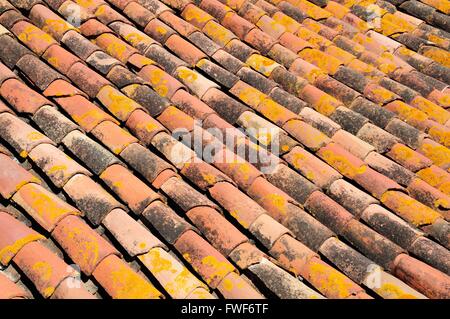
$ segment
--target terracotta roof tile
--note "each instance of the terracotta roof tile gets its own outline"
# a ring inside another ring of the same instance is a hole
[[[366,208],[370,205],[378,202],[376,199],[360,190],[351,184],[342,179],[340,179],[333,182],[329,189],[329,192],[332,198],[333,198],[342,205],[346,208],[354,215],[358,217],[362,212]]]
[[[438,298],[446,296],[448,292],[448,286],[449,278],[448,276],[417,260],[405,254],[400,254],[396,261],[395,273],[401,280],[405,280],[408,285],[415,286],[420,286],[423,290],[425,294],[432,298]],[[405,279],[407,275],[410,279]],[[435,286],[439,282],[439,287]]]
[[[77,206],[86,216],[91,223],[98,226],[106,216],[108,214],[115,208],[122,208],[123,206],[104,189],[90,178],[81,174],[77,174],[64,186],[64,189]]]
[[[254,299],[265,299],[263,295],[256,290],[248,278],[247,280],[233,272],[227,275],[221,282],[217,288],[222,294],[224,298],[237,299],[251,298]]]
[[[22,42],[27,46],[34,52],[39,55],[40,55],[51,45],[57,42],[49,35],[37,27],[30,23],[25,21],[22,21],[15,23],[11,30],[19,39]]]
[[[0,212],[0,216],[2,229],[0,240],[1,253],[0,256],[0,262],[5,266],[9,264],[9,263],[24,246],[29,243],[40,240],[46,238],[33,230],[27,227],[6,212]]]
[[[57,110],[50,106],[43,106],[33,117],[33,119],[43,132],[52,139],[55,143],[60,143],[66,135],[72,131],[79,129],[76,124],[65,117]]]
[[[27,78],[41,90],[45,90],[53,81],[60,79],[67,79],[55,71],[46,64],[34,56],[26,55],[19,60],[16,65],[27,77]]]
[[[0,104],[0,113],[5,113],[7,112],[13,114],[13,111],[2,102]]]
[[[186,90],[180,89],[173,96],[171,100],[180,110],[184,112],[188,115],[195,118],[204,119],[210,114],[214,114],[214,110],[213,110],[206,104],[201,101],[201,100],[190,94]],[[209,104],[211,104],[208,97],[212,95],[217,92],[222,92],[213,88],[213,89],[207,91],[208,93],[202,99]]]
[[[75,28],[70,24],[62,19],[56,14],[46,7],[40,4],[36,4],[38,5],[33,6],[29,14],[32,21],[36,23],[36,25],[44,31],[49,33],[52,37],[59,41],[60,41],[65,33],[70,30],[75,30]]]
[[[173,95],[178,89],[183,88],[183,84],[159,68],[152,65],[148,65],[141,69],[141,70],[138,74],[144,79],[150,82],[152,87],[156,92],[162,96],[170,99]]]
[[[127,121],[127,125],[132,133],[136,136],[142,141],[146,144],[150,144],[152,139],[157,133],[165,130],[165,128],[158,122],[151,117],[146,113],[141,110],[137,110],[132,113]]]
[[[204,294],[208,296],[208,287],[191,273],[181,262],[177,261],[174,257],[164,250],[159,247],[151,249],[149,252],[143,255],[139,256],[139,258],[142,262],[158,280],[171,297],[180,299],[187,298],[189,294],[196,290],[201,289],[205,290]],[[182,284],[178,284],[181,280]]]
[[[432,165],[432,161],[427,158],[421,154],[413,150],[402,144],[396,143],[386,155],[402,165],[404,167],[414,172],[430,166]]]
[[[89,171],[88,171],[72,159],[54,146],[49,144],[41,144],[36,147],[30,152],[29,156],[37,166],[39,166],[42,170],[52,181],[57,187],[63,187],[74,175],[79,174],[90,175]]]
[[[340,178],[342,175],[315,156],[303,149],[299,147],[294,147],[289,153],[284,156],[284,159],[296,168],[300,173],[319,187],[327,189],[331,184],[334,181]]]
[[[58,97],[80,95],[86,97],[88,95],[71,84],[67,81],[58,79],[51,83],[48,87],[43,93],[44,96],[49,97]]]
[[[68,31],[64,36],[61,41],[63,43],[77,56],[84,60],[90,56],[94,52],[98,50],[96,46],[86,39],[84,38],[78,33],[74,31]]]
[[[216,288],[225,277],[231,272],[235,271],[235,267],[222,255],[211,246],[202,238],[196,233],[192,231],[187,231],[179,238],[175,244],[175,246],[183,256],[183,258],[187,260],[202,277],[211,288]]]
[[[171,244],[173,244],[186,232],[190,230],[194,230],[193,226],[189,224],[186,220],[182,218],[174,212],[171,208],[159,201],[155,201],[148,206],[142,214],[145,219],[165,238],[165,240]]]
[[[420,179],[416,179],[412,181],[408,187],[408,191],[411,196],[416,199],[430,207],[439,212],[445,216],[448,214],[448,207],[449,199],[447,195],[441,192]]]
[[[28,153],[36,146],[43,143],[54,144],[50,139],[27,124],[19,119],[19,118],[8,113],[3,113],[0,115],[0,119],[1,127],[0,132],[3,138],[9,142],[20,155],[22,157],[27,157]]]
[[[347,274],[357,282],[360,283],[364,281],[368,275],[368,271],[370,267],[376,265],[368,259],[362,255],[351,249],[342,242],[337,239],[333,237],[326,241],[322,247],[320,251],[323,254]],[[351,262],[347,262],[348,259]]]
[[[16,10],[7,10],[7,11],[3,13],[0,17],[0,22],[5,26],[9,28],[11,28],[15,23],[23,21],[27,22],[29,20]]]
[[[197,225],[199,229],[211,243],[215,247],[223,254],[226,256],[236,247],[244,242],[249,240],[241,233],[216,210],[210,207],[195,207],[187,212],[187,215],[192,222]]]
[[[206,289],[202,288],[195,288],[188,296],[187,295],[185,299],[216,299],[214,296],[209,293]]]
[[[138,141],[136,138],[123,129],[119,127],[116,123],[109,121],[103,121],[92,130],[91,133],[106,146],[109,150],[115,154],[119,154],[123,149],[129,145]]]
[[[70,215],[81,215],[81,213],[75,208],[61,200],[59,197],[49,192],[44,188],[42,186],[31,183],[20,188],[12,198],[13,201],[19,205],[45,229],[50,232],[55,228],[59,221]]]
[[[445,171],[438,167],[434,165],[419,171],[418,170],[417,174],[420,178],[428,183],[428,184],[437,188],[442,192],[448,195],[449,193],[448,187],[447,184],[449,176],[448,175]]]
[[[389,111],[384,108],[378,107],[372,102],[366,99],[361,97],[362,98],[358,98],[351,104],[350,109],[364,116],[370,120],[376,125],[381,128],[385,128],[388,124],[391,119],[396,115]]]
[[[27,292],[21,287],[10,280],[4,275],[0,273],[0,287],[2,287],[0,297],[2,299],[16,299],[29,298],[31,297],[29,293]]]
[[[0,174],[0,193],[2,197],[7,199],[11,197],[24,185],[31,182],[35,183],[40,184],[40,181],[28,171],[22,168],[8,156],[0,153],[0,159],[2,167],[3,168]]]
[[[31,242],[23,247],[13,259],[14,263],[20,268],[33,283],[37,289],[43,296],[45,298],[50,297],[61,282],[68,277],[73,277],[77,275],[76,270],[72,268],[43,245],[38,242]],[[44,267],[49,275],[45,275],[41,267]]]
[[[152,19],[146,26],[144,30],[146,34],[150,35],[150,37],[154,39],[158,42],[164,44],[168,41],[169,37],[172,37],[177,32],[171,28],[158,19]],[[170,44],[171,43],[168,44],[168,48]]]
[[[159,19],[160,19],[165,23],[175,30],[181,35],[187,38],[198,29],[176,15],[170,11],[164,11],[159,15]],[[157,2],[158,5],[162,3],[158,2]]]
[[[116,249],[92,229],[81,219],[75,216],[68,216],[59,223],[52,234],[56,240],[63,248],[66,253],[70,256],[72,260],[76,262],[84,273],[91,274],[103,259],[112,254],[118,254]]]
[[[193,188],[183,181],[176,177],[172,177],[165,182],[161,187],[165,194],[171,198],[183,211],[187,212],[196,207],[203,206],[215,207],[215,204]],[[186,201],[185,198],[190,198],[189,202]]]
[[[106,216],[103,222],[106,229],[113,234],[114,238],[118,241],[131,257],[144,254],[157,247],[165,248],[165,245],[160,241],[143,226],[137,222],[124,211],[121,209],[114,209]]]
[[[365,161],[372,167],[379,172],[390,178],[394,180],[398,183],[403,186],[407,185],[411,182],[415,175],[409,170],[404,167],[377,153],[373,152],[366,157]]]
[[[131,267],[127,265],[128,264],[115,255],[109,255],[103,259],[93,273],[93,275],[96,279],[105,289],[110,296],[115,299],[157,299],[163,296],[149,281],[139,274],[133,271]]]
[[[262,214],[256,218],[256,219],[251,225],[249,229],[252,234],[268,249],[271,249],[276,242],[284,235],[289,233],[288,229],[274,220],[273,218],[266,214]]]
[[[188,36],[188,39],[200,49],[204,52],[211,56],[213,55],[220,50],[220,46],[207,37],[206,35],[201,32],[196,31],[198,32],[194,32]]]
[[[408,249],[411,245],[422,233],[386,209],[378,205],[374,204],[366,208],[360,217],[370,226],[405,249]]]

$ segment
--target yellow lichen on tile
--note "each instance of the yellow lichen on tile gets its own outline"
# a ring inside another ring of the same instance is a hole
[[[329,1],[327,5],[324,9],[333,14],[334,16],[335,17],[341,20],[343,19],[346,14],[350,12],[350,9],[345,6],[333,1]]]
[[[99,108],[93,108],[81,114],[76,114],[72,115],[72,119],[83,128],[85,128],[89,127],[94,123],[103,120],[105,115]]]
[[[202,31],[215,42],[223,46],[226,46],[232,39],[236,38],[236,37],[232,32],[221,25],[213,21],[209,21],[203,28]]]
[[[287,207],[288,203],[287,199],[283,196],[278,194],[266,194],[261,200],[261,202],[267,204],[265,205],[261,205],[267,210],[272,213],[271,216],[277,220],[278,220],[287,214]],[[274,214],[278,214],[275,217]],[[275,218],[278,217],[280,218]]]
[[[301,24],[297,22],[297,21],[290,17],[280,11],[277,11],[272,17],[274,20],[286,28],[286,31],[293,33],[294,33],[300,28]]]
[[[189,69],[185,68],[181,68],[177,70],[178,77],[185,81],[189,83],[191,83],[195,82],[198,78],[198,74],[195,72]]]
[[[266,98],[258,105],[257,110],[262,114],[268,119],[273,122],[281,125],[287,120],[295,117],[295,114],[289,112],[285,107],[277,103],[270,98]]]
[[[174,298],[184,298],[193,290],[199,287],[203,287],[204,289],[208,289],[206,285],[205,285],[199,280],[185,267],[169,254],[161,248],[158,247],[151,250],[147,253],[138,257],[142,262],[157,279],[168,293]]]
[[[399,287],[391,283],[385,283],[379,288],[375,288],[374,290],[385,299],[416,299],[418,298],[413,295],[405,292]]]
[[[39,234],[30,234],[28,235],[16,240],[15,242],[2,248],[0,251],[0,262],[4,265],[8,265],[12,258],[27,244],[34,241],[40,240],[44,240],[46,238],[45,237]]]
[[[431,6],[434,8],[435,8],[448,15],[450,15],[450,1],[446,0],[422,0],[420,1]]]
[[[434,164],[441,167],[445,167],[449,165],[450,163],[450,151],[447,147],[440,145],[434,145],[425,143],[420,147],[420,151],[428,158],[433,161]]]
[[[80,215],[81,213],[67,204],[51,193],[47,194],[43,190],[39,189],[41,187],[34,184],[29,184],[28,188],[23,188],[21,192],[14,195],[13,200],[17,202],[29,213],[30,213],[37,222],[44,225],[51,224],[57,221],[62,217],[68,214],[76,215]]]
[[[43,291],[43,296],[47,298],[51,296],[55,290],[55,287],[49,285],[49,281],[51,278],[53,273],[53,269],[52,267],[48,262],[44,261],[38,261],[31,267],[35,275],[39,278],[39,282],[47,284],[44,286],[46,286]]]
[[[49,35],[33,25],[28,25],[28,26],[24,28],[22,32],[18,35],[19,40],[20,40],[26,44],[31,44],[31,42],[35,39],[40,42],[41,41],[46,42],[44,43],[50,44],[55,43],[55,40]]]
[[[450,45],[450,40],[447,39],[431,33],[430,34],[426,34],[425,36],[429,41],[433,42],[438,45],[441,46],[445,47],[449,45]]]
[[[340,104],[336,99],[331,96],[327,94],[321,96],[317,102],[313,103],[313,106],[315,110],[322,114],[326,116],[329,116],[335,112],[337,105],[341,105]]]
[[[336,73],[338,69],[343,63],[337,59],[323,52],[316,49],[305,49],[298,53],[301,58],[310,63],[317,66],[323,71],[332,75]]]
[[[449,177],[445,172],[442,172],[434,170],[430,167],[421,170],[416,173],[418,177],[419,177],[427,183],[432,186],[437,188],[445,194],[450,196],[450,182]]]
[[[117,299],[149,299],[147,298],[155,299],[160,298],[162,295],[155,287],[139,275],[125,264],[121,264],[114,268],[114,269],[110,274],[112,283],[109,291],[108,291],[112,298]],[[102,261],[108,263],[109,259]]]
[[[450,53],[440,48],[434,47],[430,47],[425,50],[422,53],[424,56],[430,58],[448,68],[450,68]]]
[[[296,169],[301,171],[302,175],[304,175],[308,180],[315,181],[316,173],[317,172],[313,169],[304,164],[306,157],[305,155],[297,152],[298,153],[292,154],[292,159],[290,160],[290,164],[292,164]]]
[[[134,47],[135,47],[141,43],[149,40],[148,36],[142,34],[137,32],[130,32],[124,36],[124,39]]]
[[[97,95],[97,97],[104,106],[115,116],[120,120],[125,121],[134,110],[140,108],[140,105],[131,99],[121,93],[121,92],[110,86],[104,86]]]
[[[231,90],[235,92],[239,99],[246,104],[256,108],[267,96],[261,92],[254,88],[250,86],[243,86],[245,87],[240,87],[237,89],[232,88]]]
[[[226,261],[219,261],[216,257],[212,256],[205,256],[201,261],[202,265],[206,266],[211,268],[211,270],[208,274],[208,278],[206,280],[208,284],[212,281],[212,279],[216,277],[220,278],[224,278],[227,274],[235,270],[234,266],[228,262]]]
[[[328,265],[311,260],[308,264],[307,267],[309,271],[308,278],[311,284],[327,297],[334,298],[345,298],[351,295],[356,286],[353,282],[344,275]]]
[[[270,76],[273,70],[280,66],[280,65],[271,59],[268,58],[259,54],[253,54],[246,60],[246,64],[248,65],[257,71],[263,74],[268,77]]]
[[[61,19],[45,19],[43,24],[42,29],[44,32],[49,33],[54,32],[61,35],[70,30],[78,30],[65,21]]]
[[[301,10],[305,12],[308,16],[317,21],[331,17],[332,15],[331,13],[308,1],[306,0],[297,0],[294,6],[296,6]]]
[[[417,96],[412,100],[410,104],[422,111],[426,113],[429,117],[443,125],[449,120],[450,120],[450,113],[441,107],[425,98],[421,96]]]
[[[325,150],[320,153],[323,159],[331,166],[337,170],[343,175],[349,178],[353,179],[357,175],[364,173],[367,169],[367,165],[363,164],[363,165],[358,166],[354,164],[344,156],[336,154],[330,150]]]
[[[199,27],[206,22],[214,19],[213,17],[204,11],[194,5],[191,5],[186,7],[182,13],[183,18],[187,21],[193,24],[198,27]]]
[[[42,133],[35,131],[28,133],[26,137],[31,141],[36,141],[47,138]]]
[[[328,46],[333,44],[334,43],[317,34],[307,28],[301,26],[296,32],[295,34],[300,38],[306,41],[314,48],[324,48]]]
[[[345,65],[349,63],[353,60],[357,58],[356,57],[350,53],[334,45],[331,45],[326,48],[325,53],[326,53],[332,56],[338,60]]]
[[[390,152],[392,156],[395,160],[399,160],[403,162],[408,162],[409,165],[414,166],[420,166],[423,160],[415,151],[406,146],[402,144],[397,144],[392,147],[392,148]]]
[[[165,97],[167,96],[169,88],[168,87],[168,81],[166,77],[165,76],[165,72],[159,68],[155,68],[150,71],[150,75],[149,79],[148,79],[152,87],[160,96]]]
[[[434,140],[447,147],[450,147],[450,130],[448,127],[444,126],[434,126],[429,129],[428,133]]]
[[[391,209],[396,213],[409,222],[417,226],[427,225],[431,224],[442,216],[430,208],[422,204],[416,200],[400,192],[394,191],[386,191],[381,197],[381,202]]]
[[[388,108],[392,111],[399,116],[399,118],[403,120],[408,123],[412,124],[414,126],[419,126],[428,119],[428,116],[423,112],[417,109],[412,107],[401,101],[396,101],[389,104]],[[384,98],[390,96],[389,91],[389,93],[380,97]],[[375,90],[371,91],[375,93]]]

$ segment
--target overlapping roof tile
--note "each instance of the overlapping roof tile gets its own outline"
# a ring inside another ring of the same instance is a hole
[[[448,0],[97,0],[0,0],[0,298],[364,298],[450,298],[450,68],[450,9]]]

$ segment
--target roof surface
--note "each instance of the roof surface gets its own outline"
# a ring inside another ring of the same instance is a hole
[[[450,19],[449,0],[284,0],[67,0],[0,0],[0,298],[450,298],[450,149]]]

